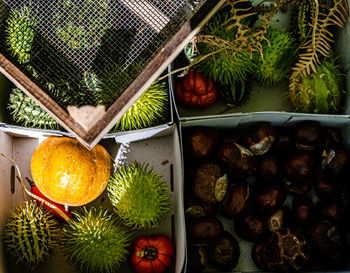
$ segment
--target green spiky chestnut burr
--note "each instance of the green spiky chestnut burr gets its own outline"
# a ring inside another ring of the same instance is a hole
[[[89,210],[84,207],[81,212],[72,212],[75,216],[75,220],[71,220],[64,228],[64,233],[62,241],[62,248],[68,262],[74,265],[77,271],[87,273],[110,273],[115,272],[126,259],[129,253],[128,248],[131,244],[131,235],[116,219],[108,210],[98,209],[91,207]]]
[[[58,38],[65,42],[72,50],[89,49],[95,46],[100,46],[100,41],[105,32],[111,25],[113,21],[108,20],[109,12],[109,1],[100,1],[88,0],[80,1],[60,0],[58,4],[58,9],[56,13],[53,17],[53,25]]]
[[[247,75],[248,74],[254,72],[255,66],[254,62],[251,60],[249,52],[237,52],[233,57],[228,50],[220,50],[214,45],[198,42],[197,45],[198,52],[204,56],[213,52],[218,51],[218,52],[210,56],[199,62],[196,66],[198,70],[221,85],[233,85],[238,80],[245,80]],[[230,13],[224,12],[226,13],[218,13],[208,24],[202,31],[200,35],[211,35],[230,42],[236,41],[236,32],[233,28],[232,30],[227,30],[227,25],[225,23],[230,17]],[[187,49],[188,53],[193,50]]]
[[[6,22],[5,33],[5,42],[10,53],[17,59],[20,64],[27,64],[30,60],[30,53],[35,33],[33,28],[36,24],[32,11],[32,7],[28,6],[24,6],[19,10],[12,9]]]
[[[31,128],[45,129],[49,129],[56,130],[60,128],[59,124],[47,113],[33,100],[26,95],[18,88],[14,88],[11,92],[8,107],[15,122],[23,126]]]
[[[59,227],[58,222],[54,219],[52,214],[41,206],[37,205],[35,201],[29,201],[31,202],[26,202],[17,207],[12,211],[10,213],[8,221],[5,226],[3,240],[7,251],[16,261],[16,263],[24,264],[31,269],[35,268],[39,263],[47,261],[50,256],[50,252],[58,245],[59,233]]]
[[[140,165],[136,163],[123,167],[116,172],[111,178],[107,187],[108,195],[113,205],[116,212],[126,225],[136,229],[143,228],[150,228],[157,224],[162,217],[169,211],[170,200],[171,198],[168,187],[160,174],[154,172],[153,168],[149,168],[147,163]]]
[[[263,58],[257,55],[255,59],[257,64],[256,77],[260,85],[265,86],[273,86],[285,79],[287,79],[287,75],[290,73],[292,65],[295,60],[297,52],[297,45],[291,33],[287,32],[287,31],[271,27],[267,31],[267,37],[268,42],[266,41],[263,42]]]
[[[298,81],[294,89],[290,89],[289,95],[295,109],[300,112],[320,114],[335,113],[341,111],[341,105],[344,92],[344,77],[339,66],[335,64],[334,60],[329,60],[325,59],[322,63],[316,67],[316,72],[308,76],[299,76]]]
[[[126,131],[146,128],[158,125],[165,120],[166,115],[168,111],[169,103],[168,94],[165,82],[158,82],[152,84],[141,96],[125,113],[115,126],[114,131]]]

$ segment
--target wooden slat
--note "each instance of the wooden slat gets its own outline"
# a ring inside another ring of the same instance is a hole
[[[197,34],[200,29],[227,0],[208,0],[190,20],[179,30],[167,44],[147,66],[138,77],[108,109],[105,116],[89,130],[85,142],[96,144],[96,139],[100,139],[111,130],[116,123],[129,108],[158,77],[192,39]]]
[[[79,123],[75,122],[63,108],[58,104],[47,94],[30,79],[19,69],[7,59],[4,55],[0,53],[0,71],[28,96],[36,101],[44,110],[55,118],[58,122],[63,127],[72,134],[77,135],[77,137],[83,137],[87,132],[81,127]]]
[[[126,6],[131,10],[146,23],[156,32],[158,33],[169,23],[170,19],[161,12],[158,8],[154,6],[146,0],[120,0],[120,2],[124,4]]]
[[[38,102],[40,106],[57,120],[64,128],[78,139],[87,147],[91,149],[99,142],[101,138],[111,130],[122,116],[130,107],[142,94],[159,76],[201,28],[210,18],[227,0],[207,0],[190,20],[181,27],[181,28],[147,66],[133,82],[113,104],[109,108],[105,114],[87,131],[69,115],[66,111],[35,84],[22,72],[11,63],[4,55],[0,54],[0,71],[4,74],[31,98]]]

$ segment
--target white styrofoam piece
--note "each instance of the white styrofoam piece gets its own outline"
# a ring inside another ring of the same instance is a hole
[[[133,238],[143,235],[148,235],[160,233],[167,235],[176,243],[176,251],[171,272],[180,273],[183,267],[185,256],[185,237],[183,207],[183,189],[181,173],[181,150],[176,126],[172,125],[170,130],[166,130],[168,134],[139,141],[130,142],[125,164],[130,163],[134,161],[147,163],[154,167],[155,171],[161,173],[167,183],[172,190],[173,201],[173,205],[168,215],[153,229],[133,231]],[[30,167],[30,162],[32,154],[39,143],[45,139],[45,136],[32,132],[33,135],[11,135],[0,130],[0,151],[12,157],[16,162],[21,170],[22,176],[31,178]],[[0,198],[0,227],[3,227],[8,215],[10,209],[18,205],[23,199],[18,181],[13,196],[10,191],[10,165],[8,160],[0,157],[0,171],[1,176],[0,181],[1,185],[0,190],[2,194]],[[43,273],[47,272],[58,273],[74,273],[73,267],[66,263],[65,260],[58,247],[54,252],[54,257],[50,262],[39,267],[33,272],[38,273]],[[108,151],[114,160],[121,145],[114,140],[116,139],[105,139],[100,142]],[[101,196],[88,205],[100,206],[111,209],[113,208],[105,192]],[[2,247],[0,247],[0,273],[7,273],[2,251]],[[133,272],[128,262],[117,272]],[[23,272],[23,268],[16,267],[13,272]]]

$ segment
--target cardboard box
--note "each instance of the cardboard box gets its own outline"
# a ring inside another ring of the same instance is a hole
[[[168,183],[173,195],[173,205],[171,210],[163,220],[159,223],[158,227],[146,230],[139,230],[134,232],[134,238],[141,235],[148,235],[162,233],[170,237],[175,244],[176,252],[170,272],[181,273],[185,258],[184,231],[183,198],[182,194],[183,188],[181,177],[177,174],[181,173],[181,152],[177,127],[173,123],[166,132],[156,135],[146,140],[139,140],[132,142],[132,139],[118,137],[105,139],[100,142],[108,151],[114,160],[120,164],[126,164],[135,161],[148,163],[154,167],[155,171],[160,173]],[[18,164],[23,177],[31,177],[30,166],[31,157],[34,150],[40,142],[50,135],[49,133],[27,131],[23,135],[19,132],[16,133],[0,131],[0,152],[12,157]],[[2,231],[10,211],[23,201],[21,190],[18,182],[16,181],[15,188],[15,192],[11,194],[10,178],[11,172],[11,163],[6,159],[0,156],[0,181],[1,185],[0,190],[0,229]],[[73,267],[66,263],[58,248],[56,249],[52,260],[38,267],[34,272],[39,273],[39,272],[66,273],[74,272]],[[0,247],[0,273],[19,272],[24,272],[22,267],[10,267],[5,255],[3,247]],[[105,207],[113,210],[105,191],[100,197],[91,203],[92,205]],[[128,260],[117,272],[133,272]],[[118,149],[122,146],[127,150],[127,153],[121,151],[126,151]]]
[[[185,107],[178,103],[175,97],[175,83],[178,73],[172,76],[172,83],[170,87],[175,107],[175,112],[181,121],[186,121],[202,117],[207,118],[212,118],[218,116],[224,117],[229,116],[242,117],[246,116],[263,115],[271,112],[280,113],[284,115],[289,115],[290,118],[294,116],[294,112],[293,107],[288,97],[289,88],[288,87],[290,81],[286,80],[273,87],[261,87],[254,81],[252,87],[252,91],[249,97],[242,105],[232,108],[228,107],[224,101],[220,96],[215,104],[205,109],[198,110]],[[344,28],[339,30],[335,38],[334,50],[339,59],[340,63],[344,66],[345,76],[345,90],[347,90],[346,98],[344,98],[344,108],[339,114],[335,115],[340,119],[346,120],[350,118],[350,73],[349,69],[350,57],[350,22],[349,18]],[[280,28],[290,30],[290,19],[292,11],[290,7],[287,13],[278,12],[274,18],[271,25]],[[183,60],[187,60],[183,51],[182,56],[176,59],[172,65],[172,71],[186,66]],[[316,114],[305,114],[305,118],[312,118]],[[256,0],[252,0],[254,6],[262,1]],[[325,118],[332,118],[333,115],[321,115]]]
[[[214,117],[204,117],[196,119],[185,119],[180,122],[180,135],[182,140],[183,135],[183,131],[189,128],[204,126],[216,129],[221,129],[244,128],[258,122],[269,122],[274,126],[281,126],[290,127],[303,120],[314,120],[320,122],[321,125],[325,127],[335,128],[341,131],[344,141],[344,147],[350,150],[350,127],[349,120],[340,118],[337,116],[304,115],[300,114],[286,113],[259,113],[261,114],[243,115],[220,116]],[[256,267],[251,257],[251,249],[253,243],[245,241],[238,236],[234,229],[233,220],[229,220],[219,215],[218,217],[224,225],[224,229],[228,231],[238,240],[241,252],[238,264],[231,272],[266,272]],[[350,272],[350,256],[349,259],[349,268],[344,271],[334,271],[329,269],[326,271],[322,268],[315,268],[312,272],[336,272],[341,273]],[[212,267],[208,267],[202,272],[205,273],[209,272],[222,273],[226,272]],[[289,194],[287,199],[284,205],[291,206],[292,196]],[[183,159],[183,165],[186,169],[186,163]],[[186,271],[186,266],[185,265],[185,273],[193,273]],[[316,197],[312,192],[311,190],[312,197]],[[350,241],[350,236],[348,235],[349,243]],[[183,169],[182,174],[186,173]],[[311,272],[309,271],[300,271],[303,272]]]

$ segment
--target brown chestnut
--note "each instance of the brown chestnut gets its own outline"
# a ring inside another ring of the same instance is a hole
[[[322,148],[324,144],[325,137],[325,133],[324,129],[318,122],[314,121],[302,121],[297,124],[294,129],[294,139],[296,147],[301,150],[312,151],[318,149],[322,149]]]
[[[251,255],[253,261],[257,267],[265,270],[269,270],[269,268],[267,266],[266,260],[265,259],[265,255],[264,255],[266,250],[265,250],[269,243],[268,241],[261,241],[257,242],[253,245]]]
[[[214,163],[204,163],[199,166],[195,171],[195,172],[192,184],[192,192],[199,200],[205,204],[210,205],[216,204],[220,202],[224,197],[226,193],[228,182],[227,175],[223,174],[220,167]]]
[[[310,243],[315,256],[319,258],[322,263],[329,267],[333,269],[343,269],[347,268],[348,262],[349,252],[349,248],[348,241],[345,234],[341,230],[338,226],[328,221],[319,221],[311,226],[309,230]]]
[[[325,175],[331,177],[343,177],[348,171],[349,166],[350,168],[349,161],[349,156],[347,151],[343,149],[339,148],[338,148],[327,151],[324,151],[322,155],[322,168],[324,172]]]
[[[291,212],[288,208],[284,207],[280,208],[282,209],[279,209],[273,213],[273,214],[268,217],[267,222],[268,230],[272,232],[275,232],[279,230],[284,228],[288,228],[292,227],[294,223],[291,216]]]
[[[236,143],[232,144],[226,144],[220,147],[219,152],[219,158],[224,165],[229,169],[230,173],[233,177],[240,178],[245,178],[251,175],[255,172],[256,168],[256,163],[255,158],[252,152],[251,152],[246,148],[241,145]]]
[[[230,130],[225,129],[221,134],[221,142],[224,146],[224,144],[229,144],[240,143],[241,141],[241,136],[239,131],[235,129],[228,129]]]
[[[188,250],[187,258],[187,266],[186,271],[189,272],[200,272],[205,269],[208,263],[208,256],[207,251],[204,247],[200,246],[190,246]]]
[[[229,233],[225,231],[221,236],[215,243],[211,245],[209,253],[210,261],[213,266],[221,270],[229,271],[233,269],[237,266],[240,255],[240,250],[239,245],[236,239]]]
[[[291,271],[300,270],[304,268],[310,257],[310,251],[309,246],[303,235],[297,233],[293,233],[290,229],[282,229],[282,230],[272,233],[271,238],[263,242],[255,244],[252,250],[252,257],[257,266],[261,268],[270,270],[275,271]]]
[[[227,193],[223,201],[220,205],[220,211],[223,216],[229,219],[237,219],[246,213],[248,209],[250,202],[251,196],[250,189],[247,183],[243,181],[238,181],[231,184],[228,189]]]
[[[277,128],[277,135],[276,139],[271,148],[276,156],[277,156],[284,159],[290,155],[293,151],[294,149],[294,145],[291,128],[284,127],[281,127]]]
[[[319,170],[316,176],[315,185],[315,193],[319,199],[329,199],[334,197],[340,193],[341,188],[341,184],[342,184],[340,179],[335,177],[326,177],[323,172],[322,170]]]
[[[343,138],[341,134],[338,130],[331,128],[326,128],[326,132],[325,147],[328,150],[343,146]]]
[[[343,203],[339,201],[335,200],[325,200],[327,201],[322,201],[317,204],[316,208],[317,216],[322,220],[328,220],[338,225],[343,223],[345,219],[346,215],[346,209]]]
[[[191,158],[196,159],[202,159],[207,158],[215,152],[218,146],[219,141],[219,137],[218,133],[214,130],[210,128],[202,127],[196,127],[198,128],[193,128],[188,131],[184,134],[184,149],[185,155]]]
[[[314,212],[313,203],[311,199],[307,197],[298,197],[294,199],[293,204],[293,212],[294,218],[296,223],[302,226],[304,226],[308,225],[313,222],[314,216]]]
[[[276,157],[269,155],[271,156],[268,156],[261,158],[259,162],[258,173],[261,177],[268,179],[271,179],[279,175],[280,173],[280,165],[279,161]]]
[[[278,209],[282,206],[286,198],[286,192],[282,185],[278,183],[264,183],[262,184],[258,184],[255,189],[253,197],[254,202],[256,210],[260,213],[268,215],[272,214]]]
[[[300,183],[292,182],[286,178],[283,179],[285,189],[290,193],[296,195],[304,195],[308,193],[311,190],[312,186],[312,180],[308,181],[304,181]]]
[[[215,216],[216,212],[214,206],[201,203],[199,200],[192,195],[186,195],[185,198],[185,216],[191,218],[195,218],[205,216]]]
[[[274,128],[270,123],[266,122],[261,122],[256,124],[251,128],[251,129],[249,134],[246,139],[247,147],[252,151],[254,155],[262,155],[266,153],[270,148],[272,143],[275,141],[276,133]]]
[[[249,214],[237,220],[235,220],[235,229],[238,235],[243,239],[247,241],[255,241],[263,237],[267,229],[266,226],[267,228],[266,220],[258,216],[249,213]]]
[[[217,241],[218,238],[220,237],[224,230],[223,225],[220,220],[215,217],[198,217],[200,218],[195,218],[188,221],[188,229],[187,238],[190,243],[195,244],[211,244]]]
[[[285,167],[287,176],[291,182],[301,183],[306,181],[310,181],[313,178],[315,169],[316,162],[314,158],[310,153],[306,152],[298,152],[294,154],[293,154],[287,162]]]

